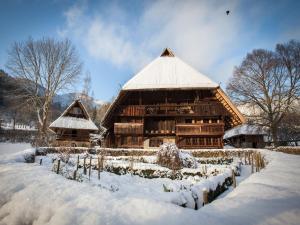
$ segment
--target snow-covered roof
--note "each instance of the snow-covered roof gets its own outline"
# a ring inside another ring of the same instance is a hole
[[[231,129],[226,131],[224,135],[223,139],[227,139],[235,136],[244,135],[265,135],[267,134],[263,127],[255,125],[246,124],[242,124],[242,125],[237,126]]]
[[[97,126],[96,126],[90,118],[88,113],[86,109],[80,100],[76,100],[71,103],[71,104],[62,114],[59,118],[54,121],[49,127],[52,128],[58,128],[73,129],[92,130],[98,130]],[[77,105],[81,108],[82,112],[83,110],[84,118],[80,118],[69,116],[66,114],[76,105]]]
[[[219,85],[184,62],[173,54],[173,52],[169,49],[165,49],[161,56],[157,58],[149,64],[126,83],[124,85],[121,90],[155,89],[176,88],[215,88],[219,86]]]
[[[50,125],[51,128],[56,128],[75,129],[79,129],[94,130],[98,130],[97,126],[90,120],[92,119],[79,118],[67,116],[61,116]]]

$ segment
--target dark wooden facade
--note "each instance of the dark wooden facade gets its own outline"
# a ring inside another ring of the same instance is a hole
[[[224,131],[234,126],[244,123],[245,119],[216,83],[204,76],[175,56],[173,52],[167,48],[162,54],[148,65],[125,84],[117,97],[107,112],[101,124],[107,128],[105,139],[105,147],[130,148],[144,148],[159,147],[162,143],[171,142],[176,143],[179,148],[222,148]]]
[[[260,134],[254,135],[249,135],[241,134],[243,135],[234,136],[227,139],[226,140],[227,143],[237,148],[264,148],[266,144],[265,145],[264,139],[264,135]]]
[[[105,138],[105,147],[130,148],[140,148],[157,147],[163,143],[168,142],[172,142],[176,143],[178,147],[187,149],[198,148],[222,148],[224,131],[236,125],[243,123],[243,118],[219,87],[214,89],[193,89],[183,90],[179,89],[161,90],[141,90],[121,91],[118,97],[112,105],[103,121],[103,125],[108,129]]]

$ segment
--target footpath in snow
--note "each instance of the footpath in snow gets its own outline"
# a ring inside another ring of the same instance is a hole
[[[292,155],[264,150],[269,163],[265,169],[252,175],[240,183],[237,188],[225,196],[196,211],[191,209],[179,207],[172,204],[141,196],[119,196],[107,190],[84,183],[81,183],[66,179],[37,164],[23,164],[21,154],[1,155],[0,162],[0,224],[105,224],[220,224],[224,225],[247,224],[299,224],[300,218],[300,156]]]

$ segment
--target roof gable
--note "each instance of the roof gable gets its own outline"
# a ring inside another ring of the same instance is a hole
[[[53,122],[49,127],[52,129],[58,128],[75,129],[94,130],[98,130],[97,126],[93,123],[86,109],[80,100],[74,100],[76,101],[72,102],[70,106],[62,113],[60,117]]]
[[[82,104],[80,100],[74,100],[69,107],[63,112],[61,116],[79,117],[86,119],[90,119],[89,115],[86,109],[83,104]]]
[[[173,52],[168,48],[167,48],[162,52],[161,57],[174,57],[175,56]]]
[[[188,89],[197,88],[215,88],[219,86],[219,85],[211,80],[206,76],[202,74],[184,62],[179,58],[175,56],[173,52],[170,49],[166,48],[160,56],[154,60],[133,77],[122,87],[122,90],[132,90],[155,89],[180,89],[184,88]]]

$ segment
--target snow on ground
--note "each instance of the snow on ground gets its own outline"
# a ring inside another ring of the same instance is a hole
[[[112,224],[220,224],[224,225],[247,224],[299,224],[300,218],[300,156],[290,155],[276,152],[262,151],[270,162],[265,169],[252,175],[239,183],[238,187],[225,196],[198,210],[183,208],[156,198],[150,198],[148,194],[144,195],[139,194],[133,195],[128,195],[124,192],[117,193],[86,183],[81,183],[67,179],[50,171],[47,167],[36,164],[26,164],[20,161],[20,153],[8,156],[4,160],[0,156],[0,224]],[[130,176],[122,176],[122,179],[131,179]],[[103,172],[103,179],[110,174]],[[142,182],[142,179],[134,178]],[[130,182],[125,185],[130,186]]]
[[[6,154],[10,154],[22,151],[26,149],[31,148],[31,144],[27,143],[16,143],[4,142],[0,142],[0,156]]]

